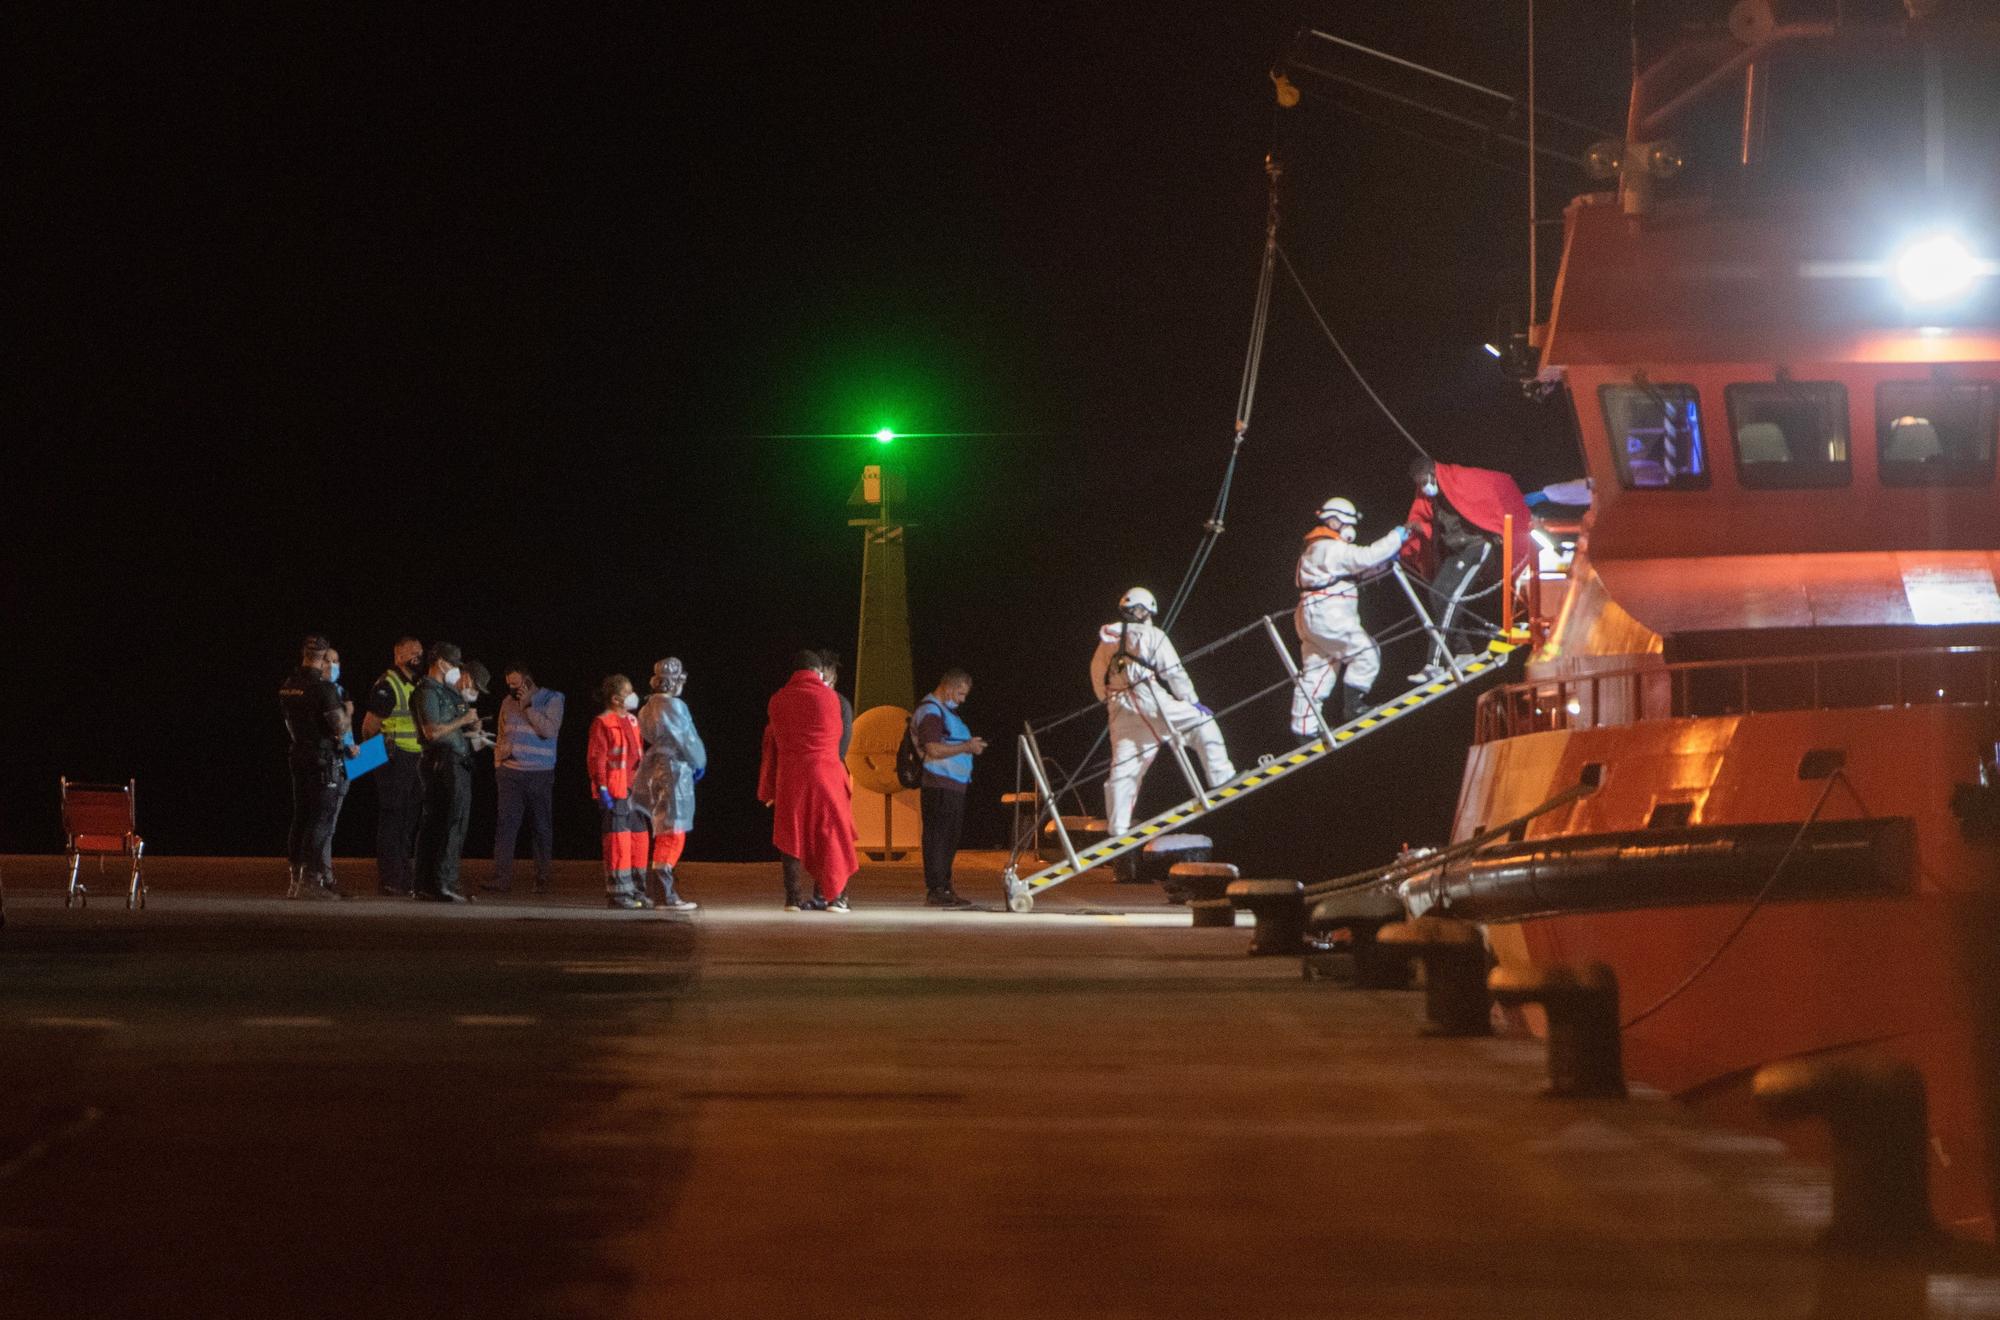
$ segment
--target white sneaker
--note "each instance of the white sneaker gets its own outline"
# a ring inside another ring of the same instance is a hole
[[[658,910],[673,912],[691,912],[697,910],[699,906],[696,902],[682,898],[676,898],[670,901],[658,901],[655,905]]]
[[[1422,670],[1408,675],[1408,681],[1414,684],[1427,684],[1446,676],[1449,672],[1443,666],[1436,664],[1427,664]]]

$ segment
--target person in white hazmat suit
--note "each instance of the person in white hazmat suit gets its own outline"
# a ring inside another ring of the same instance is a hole
[[[1357,545],[1358,511],[1349,500],[1335,496],[1320,506],[1317,526],[1307,534],[1294,575],[1300,595],[1294,618],[1301,651],[1300,682],[1294,690],[1290,720],[1291,733],[1305,739],[1319,730],[1314,715],[1338,678],[1343,690],[1339,725],[1359,717],[1367,708],[1366,698],[1380,671],[1380,650],[1361,624],[1357,605],[1361,575],[1394,559],[1411,533],[1403,524],[1372,543]]]
[[[1107,708],[1112,764],[1105,790],[1108,824],[1113,837],[1129,829],[1140,784],[1166,739],[1179,736],[1189,743],[1210,787],[1219,787],[1236,774],[1213,714],[1201,703],[1174,647],[1164,631],[1151,621],[1159,608],[1151,591],[1135,587],[1119,599],[1119,622],[1104,625],[1091,664],[1090,680],[1097,698]]]

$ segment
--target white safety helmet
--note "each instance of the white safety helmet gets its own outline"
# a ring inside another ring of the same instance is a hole
[[[1318,517],[1321,522],[1334,522],[1350,527],[1358,524],[1359,515],[1356,506],[1349,500],[1343,497],[1333,497],[1325,501],[1318,510]]]
[[[1158,603],[1152,592],[1142,587],[1136,587],[1127,591],[1119,600],[1119,613],[1123,616],[1136,622],[1158,615]]]

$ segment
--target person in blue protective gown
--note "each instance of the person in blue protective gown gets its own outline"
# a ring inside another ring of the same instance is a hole
[[[636,809],[651,821],[651,876],[662,892],[657,906],[669,911],[694,911],[698,905],[678,894],[675,874],[695,815],[695,784],[706,771],[706,751],[682,695],[687,675],[683,662],[674,656],[657,661],[651,681],[652,693],[639,713],[640,733],[646,748],[633,787],[632,800]]]

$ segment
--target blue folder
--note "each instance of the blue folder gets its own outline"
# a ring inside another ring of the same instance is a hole
[[[357,745],[357,754],[346,762],[347,774],[350,781],[364,776],[387,762],[387,754],[384,736],[379,734]]]

